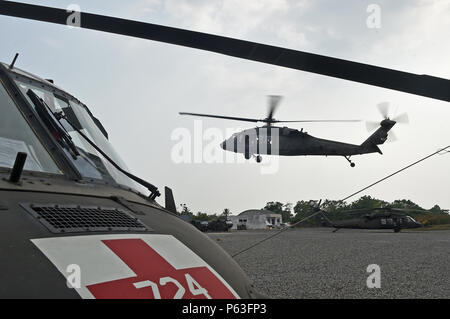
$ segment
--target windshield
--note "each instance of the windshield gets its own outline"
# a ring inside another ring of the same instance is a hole
[[[1,82],[0,83],[0,167],[12,168],[18,152],[24,152],[28,154],[25,164],[24,170],[58,174],[62,174],[54,161],[39,140],[19,110]]]
[[[416,222],[415,221],[412,217],[408,216],[406,216],[407,219],[412,222]]]
[[[69,97],[68,95],[46,86],[39,86],[16,79],[15,81],[32,106],[36,107],[27,94],[29,88],[39,97],[44,101],[51,111],[49,114],[59,126],[59,123],[53,115],[54,112],[63,112],[72,124],[89,138],[124,170],[128,170],[125,164],[115,151],[111,144],[94,121],[86,107],[79,102]],[[67,156],[73,163],[83,177],[89,179],[95,179],[102,180],[109,183],[114,182],[131,188],[142,193],[146,193],[146,189],[129,178],[115,168],[100,154],[70,125],[63,119],[60,120],[61,124],[72,140],[79,154],[74,155],[69,148],[63,148]]]

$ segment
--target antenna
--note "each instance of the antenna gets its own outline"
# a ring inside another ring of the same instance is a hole
[[[19,53],[16,53],[14,58],[12,62],[9,67],[9,69],[13,69],[15,63],[19,55]]]

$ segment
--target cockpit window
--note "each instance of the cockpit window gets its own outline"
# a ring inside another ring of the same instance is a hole
[[[57,124],[62,126],[63,130],[69,135],[79,154],[75,157],[73,153],[68,147],[63,148],[67,156],[73,163],[82,176],[89,179],[99,179],[111,183],[117,183],[134,189],[142,193],[146,193],[145,188],[135,182],[120,172],[106,160],[64,119],[58,120],[54,117],[53,113],[62,111],[72,124],[90,139],[123,169],[128,170],[125,164],[114,150],[111,144],[94,121],[85,106],[81,104],[77,101],[71,100],[50,90],[17,80],[15,81],[33,107],[36,107],[27,94],[28,90],[32,90],[37,96],[43,100],[50,110],[49,114]]]
[[[24,170],[58,174],[62,174],[54,161],[39,140],[9,95],[2,83],[0,83],[0,167],[12,168],[15,160],[17,152],[24,152],[28,154],[25,164]]]

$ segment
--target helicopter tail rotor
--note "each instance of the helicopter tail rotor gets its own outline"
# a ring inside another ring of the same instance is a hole
[[[370,132],[378,128],[383,125],[383,122],[394,122],[395,125],[397,123],[402,124],[409,124],[409,118],[407,113],[402,113],[391,118],[390,118],[389,114],[391,113],[391,107],[389,102],[383,102],[376,105],[379,111],[383,118],[382,122],[368,121],[366,123],[366,129]],[[396,135],[390,130],[387,137],[387,142],[393,142],[397,140]]]

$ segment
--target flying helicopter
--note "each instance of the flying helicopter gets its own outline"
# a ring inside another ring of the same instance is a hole
[[[396,233],[401,231],[403,229],[417,228],[422,227],[422,224],[416,221],[410,216],[407,215],[406,212],[411,212],[411,209],[406,209],[387,207],[382,208],[360,209],[342,211],[339,213],[348,213],[351,215],[357,215],[359,216],[337,221],[331,221],[326,215],[325,211],[321,210],[319,216],[323,226],[336,228],[332,231],[335,232],[342,228],[355,229],[393,229]]]
[[[342,156],[349,162],[351,167],[355,167],[355,163],[350,158],[351,156],[378,152],[378,153],[383,154],[378,146],[384,143],[388,138],[388,132],[393,141],[395,138],[390,131],[396,123],[408,123],[409,121],[407,114],[403,113],[392,119],[389,118],[389,104],[386,102],[378,104],[378,107],[384,119],[379,124],[375,123],[379,128],[368,138],[360,145],[351,144],[318,138],[310,135],[302,129],[300,131],[292,128],[272,126],[275,123],[336,122],[357,122],[361,120],[275,120],[273,116],[277,108],[282,97],[273,95],[269,97],[269,107],[268,116],[264,119],[236,117],[206,114],[180,112],[179,115],[185,115],[251,122],[261,122],[266,124],[264,126],[248,129],[234,134],[229,138],[220,144],[222,149],[236,153],[242,153],[247,160],[254,156],[259,164],[262,160],[261,154],[284,156],[303,156],[307,155],[332,156]],[[373,122],[367,122],[368,129],[374,126]]]
[[[0,65],[0,107],[2,115],[0,129],[0,251],[4,257],[0,265],[0,297],[5,298],[232,298],[258,298],[262,297],[253,287],[250,280],[235,261],[219,246],[195,228],[178,217],[171,188],[165,188],[165,206],[160,205],[156,200],[160,193],[156,186],[130,173],[109,141],[107,131],[87,106],[70,93],[47,80],[15,67],[17,55],[11,63]],[[208,34],[94,14],[79,12],[79,27],[185,46],[382,87],[450,102],[450,80],[420,75],[303,52]],[[10,1],[0,1],[0,15],[43,21],[66,26],[76,12]]]

